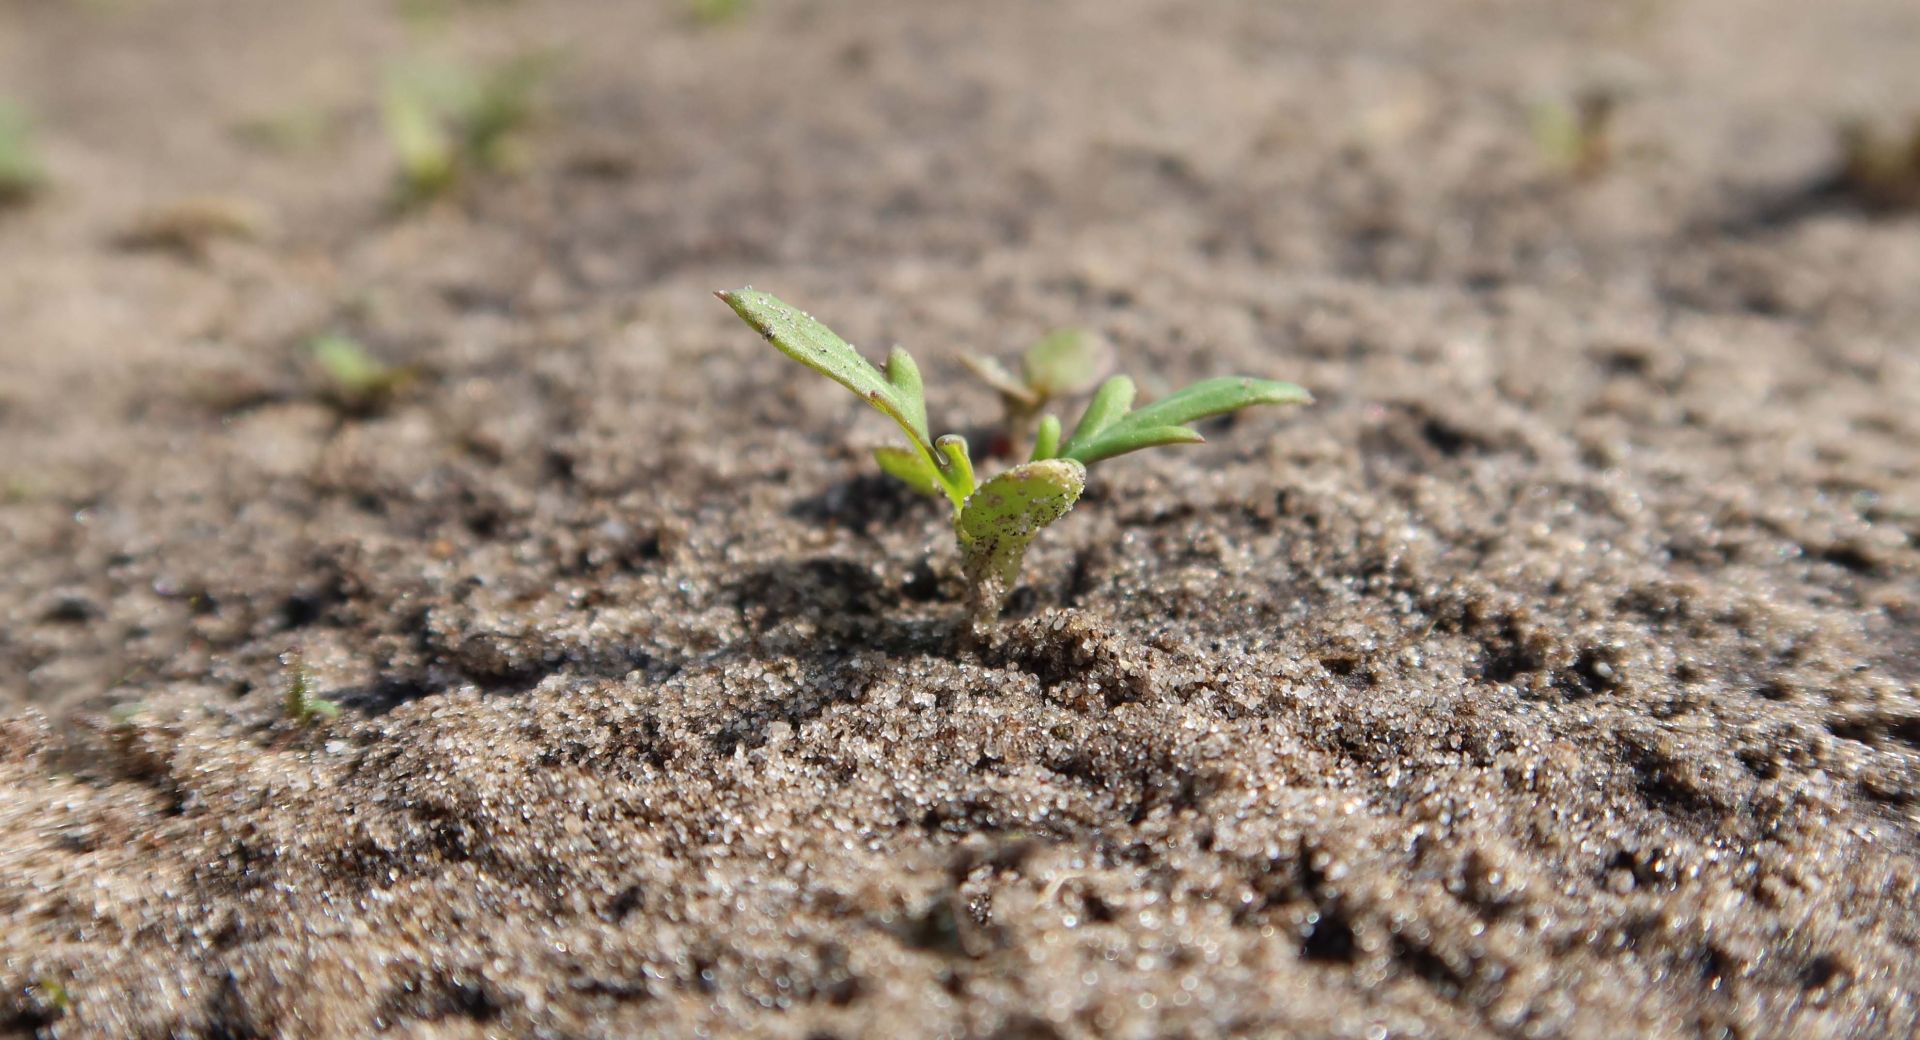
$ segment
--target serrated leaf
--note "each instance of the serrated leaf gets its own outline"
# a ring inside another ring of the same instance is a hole
[[[1312,398],[1302,387],[1289,383],[1243,377],[1224,377],[1201,381],[1140,409],[1126,412],[1125,406],[1132,399],[1130,380],[1123,391],[1115,386],[1126,377],[1116,377],[1103,386],[1060,454],[1087,464],[1140,449],[1174,443],[1195,443],[1204,440],[1198,433],[1183,427],[1188,423],[1258,404],[1304,404]],[[1114,415],[1116,401],[1122,414]]]
[[[1017,465],[982,485],[968,500],[956,521],[967,578],[974,591],[974,621],[984,624],[996,616],[1006,595],[1016,585],[1026,550],[1037,532],[1066,515],[1085,488],[1085,467],[1072,459],[1049,459]]]
[[[1078,393],[1092,385],[1111,364],[1111,351],[1104,342],[1081,330],[1067,329],[1053,332],[1030,347],[1023,357],[1025,384],[1034,394],[1043,399]]]
[[[943,494],[938,475],[927,458],[916,450],[892,446],[874,448],[873,457],[883,471],[922,493],[937,497]]]

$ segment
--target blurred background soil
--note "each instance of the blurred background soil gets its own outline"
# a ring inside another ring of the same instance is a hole
[[[1920,7],[1904,0],[1643,0],[1614,3],[760,0],[756,3],[0,1],[0,100],[31,122],[33,167],[0,210],[0,1033],[66,1037],[1907,1037],[1920,1027],[1920,219],[1903,210],[1899,161],[1846,163],[1841,126],[1860,115],[1892,134],[1920,112]],[[885,421],[768,348],[707,293],[750,283],[808,308],[875,357],[900,342],[922,360],[938,428],[969,428],[997,410],[960,355],[1011,352],[1062,325],[1098,331],[1150,391],[1229,372],[1298,380],[1319,403],[1209,425],[1210,444],[1103,464],[1077,510],[1038,541],[1002,629],[980,646],[958,639],[957,567],[942,511],[874,474]],[[467,86],[519,69],[443,179],[401,189],[394,93],[424,70]],[[284,706],[292,648],[339,716],[298,722]],[[350,343],[360,374],[315,360],[321,338]]]

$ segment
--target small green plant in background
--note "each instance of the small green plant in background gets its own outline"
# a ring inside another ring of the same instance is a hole
[[[1841,123],[1838,132],[1842,159],[1838,179],[1840,187],[1871,208],[1886,210],[1920,209],[1920,116],[1915,116],[1905,133],[1884,131],[1868,120],[1856,119]]]
[[[23,202],[44,186],[46,175],[34,145],[31,124],[24,111],[9,103],[0,100],[0,207]]]
[[[24,988],[23,1003],[20,1009],[30,1025],[50,1026],[71,1012],[74,1007],[74,998],[70,988],[57,978],[42,977]]]
[[[305,726],[337,717],[340,710],[335,702],[317,697],[314,693],[311,677],[305,666],[304,657],[299,649],[291,649],[281,656],[287,671],[284,698],[284,715],[298,725]]]
[[[320,382],[319,393],[321,398],[343,413],[362,416],[376,413],[383,409],[418,376],[418,372],[410,367],[390,365],[377,359],[356,339],[336,333],[328,333],[315,338],[308,347]]]
[[[1022,356],[1019,376],[988,355],[964,355],[960,360],[981,380],[996,391],[1002,402],[1008,431],[1023,436],[1030,425],[1055,399],[1081,394],[1093,388],[1113,368],[1112,350],[1102,341],[1083,330],[1067,329],[1053,332],[1030,347]]]
[[[921,372],[909,354],[897,346],[878,369],[819,321],[769,294],[748,288],[715,294],[781,352],[843,385],[894,421],[907,436],[907,447],[884,446],[873,453],[880,468],[921,492],[948,500],[968,585],[971,617],[977,628],[992,624],[1017,581],[1025,553],[1036,534],[1065,515],[1084,491],[1087,466],[1126,453],[1157,446],[1203,442],[1190,423],[1258,404],[1304,404],[1311,396],[1295,384],[1243,377],[1224,377],[1202,381],[1135,410],[1136,384],[1123,374],[1109,378],[1096,391],[1073,430],[1067,435],[1055,414],[1041,415],[1029,460],[983,482],[975,476],[967,441],[958,435],[930,436]]]
[[[43,978],[34,984],[35,995],[38,1000],[54,1011],[63,1014],[73,1007],[73,999],[67,986],[57,979]]]
[[[419,60],[401,64],[390,73],[382,107],[386,131],[400,167],[401,202],[416,205],[442,197],[470,172],[510,173],[525,162],[521,134],[537,112],[539,93],[558,63],[558,52],[544,51],[517,56],[484,68]]]
[[[743,16],[750,10],[752,0],[686,0],[688,13],[695,22],[704,25],[718,25],[733,21]]]
[[[1547,165],[1554,170],[1581,179],[1591,178],[1606,172],[1615,159],[1615,122],[1624,97],[1619,90],[1595,87],[1579,91],[1570,102],[1552,101],[1537,103],[1530,112],[1535,147]]]

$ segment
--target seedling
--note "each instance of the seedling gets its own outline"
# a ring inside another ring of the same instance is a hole
[[[367,415],[380,411],[417,376],[414,368],[390,365],[376,359],[358,341],[343,335],[330,333],[316,338],[309,347],[314,363],[323,382],[320,392],[322,397],[340,411],[353,415]]]
[[[59,978],[43,977],[25,988],[23,1006],[14,1021],[23,1021],[29,1025],[51,1025],[72,1011],[74,1006],[74,998],[69,988]]]
[[[1592,88],[1580,92],[1571,103],[1547,102],[1535,106],[1531,114],[1532,130],[1536,147],[1548,166],[1577,178],[1591,178],[1603,173],[1612,163],[1615,155],[1614,124],[1622,98],[1618,91],[1600,88]]]
[[[552,72],[557,56],[550,51],[519,56],[482,70],[417,61],[397,67],[390,76],[383,107],[385,125],[400,166],[402,202],[412,205],[446,195],[468,171],[509,172],[525,160],[519,135],[534,115],[538,90]]]
[[[696,22],[705,25],[717,25],[732,21],[744,15],[750,7],[749,0],[687,0],[687,8],[690,15]]]
[[[285,716],[302,727],[337,717],[340,710],[336,703],[314,696],[311,677],[305,666],[301,650],[295,649],[282,654],[282,662],[287,669],[284,705]]]
[[[1886,210],[1920,209],[1920,117],[1916,117],[1907,134],[1883,132],[1867,121],[1857,120],[1842,124],[1839,131],[1843,164],[1838,178],[1841,186],[1869,207]]]
[[[61,981],[51,978],[43,978],[34,985],[35,994],[39,1000],[55,1011],[63,1014],[73,1007],[73,999],[69,990]]]
[[[1008,432],[1023,435],[1028,425],[1056,398],[1082,393],[1094,387],[1112,368],[1112,351],[1104,342],[1081,330],[1067,329],[1052,333],[1030,347],[1022,357],[1019,377],[988,355],[965,355],[960,359],[979,378],[997,392],[1002,400]]]
[[[956,434],[931,437],[920,370],[907,351],[896,346],[879,369],[820,322],[773,296],[747,288],[715,294],[780,351],[846,387],[895,422],[905,434],[908,445],[877,448],[873,455],[882,469],[922,493],[948,500],[969,588],[970,614],[976,628],[991,625],[1017,581],[1025,552],[1037,533],[1065,515],[1085,490],[1086,466],[1148,447],[1204,441],[1188,424],[1257,404],[1305,404],[1312,397],[1295,384],[1242,377],[1214,378],[1197,383],[1137,410],[1133,408],[1136,385],[1125,375],[1111,376],[1097,390],[1074,429],[1063,440],[1061,423],[1053,413],[1041,416],[1030,458],[983,483],[976,478],[967,441]]]
[[[23,111],[0,101],[0,207],[23,202],[45,184],[45,174],[33,144],[31,126]]]

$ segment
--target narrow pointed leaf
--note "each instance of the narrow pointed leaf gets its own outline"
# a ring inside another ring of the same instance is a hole
[[[1056,416],[1049,414],[1043,416],[1039,424],[1034,447],[1031,458],[1033,462],[1053,458],[1058,455],[1061,436],[1061,424]]]
[[[1067,459],[1051,459],[1021,464],[986,482],[970,497],[955,524],[962,546],[966,575],[973,590],[975,622],[985,624],[996,616],[1005,597],[1016,585],[1024,555],[1036,533],[1067,514],[1085,487],[1085,469],[1080,463]]]
[[[1090,463],[1143,448],[1173,443],[1190,443],[1204,440],[1195,432],[1181,429],[1184,424],[1258,404],[1303,404],[1312,401],[1309,393],[1295,384],[1242,377],[1225,377],[1201,381],[1145,407],[1114,418],[1085,435],[1078,428],[1061,455]],[[1107,390],[1103,387],[1101,395],[1096,395],[1095,405]],[[1085,428],[1089,422],[1084,418],[1080,427]],[[1089,405],[1089,419],[1095,409]]]
[[[884,446],[874,449],[873,455],[876,462],[884,472],[902,481],[921,493],[936,497],[942,496],[943,492],[938,473],[924,455],[917,450],[893,446]]]
[[[1098,446],[1102,453],[1099,458],[1111,457],[1147,448],[1181,444],[1191,444],[1204,443],[1205,437],[1188,427],[1172,426],[1153,427],[1120,429],[1101,439]]]
[[[1136,386],[1129,377],[1122,375],[1109,378],[1096,392],[1061,452],[1063,456],[1079,457],[1076,450],[1080,445],[1091,443],[1109,426],[1127,413],[1136,394]]]

